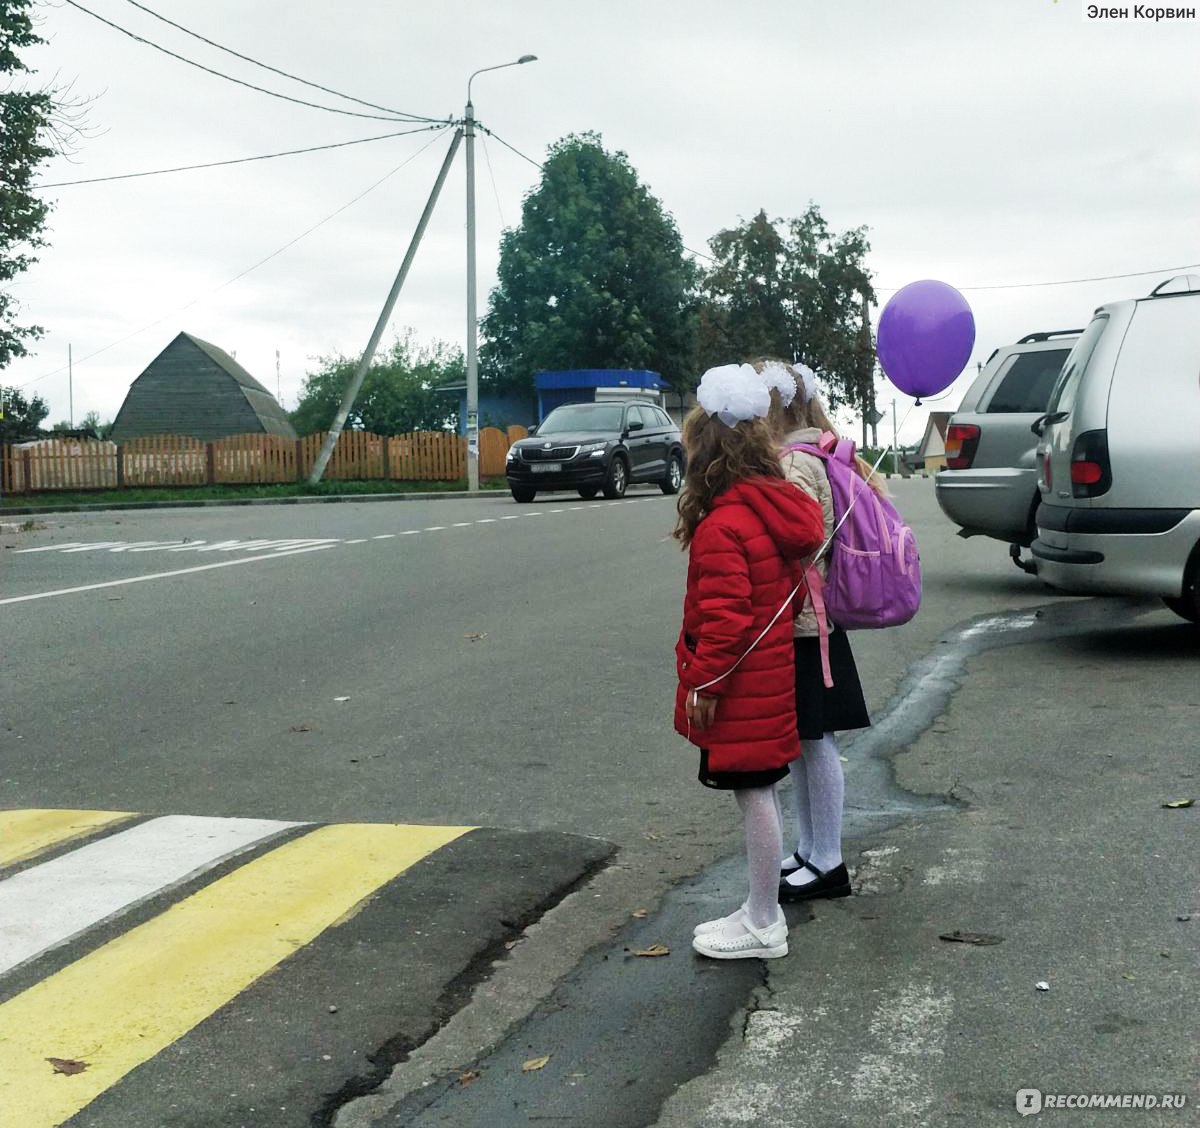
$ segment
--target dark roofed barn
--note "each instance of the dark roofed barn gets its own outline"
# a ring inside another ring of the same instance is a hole
[[[282,408],[270,392],[224,351],[183,331],[151,362],[131,386],[113,424],[109,439],[118,442],[154,435],[179,434],[206,441],[244,433],[265,433],[295,440],[296,433]]]

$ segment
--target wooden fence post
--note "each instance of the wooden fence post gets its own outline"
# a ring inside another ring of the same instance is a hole
[[[23,488],[22,492],[27,495],[32,493],[31,460],[31,452],[28,448],[21,452],[21,456],[23,475]]]
[[[211,486],[215,484],[216,477],[215,470],[215,445],[211,442],[205,443],[205,470],[206,484]]]
[[[116,488],[122,490],[125,486],[124,451],[123,444],[116,444]]]

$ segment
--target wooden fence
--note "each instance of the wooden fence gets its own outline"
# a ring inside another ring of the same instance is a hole
[[[136,439],[121,444],[94,440],[52,439],[0,447],[0,494],[158,487],[181,487],[214,484],[263,484],[305,481],[325,440],[325,432],[294,440],[259,434],[243,434],[205,443],[187,436],[167,435]],[[363,431],[342,431],[322,478],[332,480],[456,481],[467,475],[466,438],[447,432],[425,432],[385,437]],[[506,453],[513,442],[527,434],[525,427],[511,426],[506,431],[487,427],[480,431],[479,470],[481,478],[503,477]]]

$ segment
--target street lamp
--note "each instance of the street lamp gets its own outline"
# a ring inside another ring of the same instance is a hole
[[[467,340],[466,363],[467,392],[466,407],[466,432],[468,443],[468,488],[471,493],[479,491],[479,448],[476,280],[474,136],[474,117],[471,99],[471,83],[478,74],[535,61],[537,56],[527,54],[511,62],[477,70],[468,77],[467,98],[464,115],[464,134],[466,145],[467,267]]]

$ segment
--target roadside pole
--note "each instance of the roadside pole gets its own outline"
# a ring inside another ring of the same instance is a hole
[[[344,396],[308,478],[308,483],[313,486],[320,482],[372,360],[381,337],[388,322],[451,165],[463,136],[461,125],[455,133],[409,247],[362,357]]]

